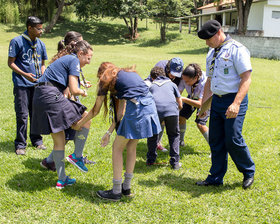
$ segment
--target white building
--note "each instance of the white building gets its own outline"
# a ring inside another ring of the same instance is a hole
[[[248,25],[247,30],[249,35],[257,36],[270,37],[280,37],[280,0],[254,0],[251,6],[248,21]],[[238,18],[237,11],[234,0],[221,0],[219,6],[213,3],[203,6],[199,8],[200,14],[184,17],[178,18],[181,20],[189,19],[189,30],[190,28],[191,19],[195,17],[199,17],[199,25],[198,30],[207,21],[211,19],[215,19],[219,21],[222,25],[224,32],[234,33],[237,29],[238,25]]]

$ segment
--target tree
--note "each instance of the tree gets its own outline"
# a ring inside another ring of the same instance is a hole
[[[71,0],[67,2],[68,1],[62,0],[56,0],[57,5],[57,7],[58,5],[57,10],[55,14],[52,18],[48,26],[46,27],[45,32],[48,33],[52,30],[58,19],[62,13],[63,11],[64,6],[70,5],[74,4],[74,0],[72,2]]]
[[[253,0],[235,0],[236,7],[238,12],[238,22],[239,20],[238,29],[238,34],[241,34],[245,35],[247,30],[248,19],[250,10]]]
[[[91,19],[95,19],[101,16],[110,16],[115,18],[119,18],[123,19],[127,27],[129,34],[130,39],[137,39],[138,18],[144,18],[146,14],[146,0],[113,0],[115,1],[107,0],[80,0],[75,3],[77,15],[81,18],[85,20]]]
[[[193,2],[190,0],[148,0],[148,8],[151,15],[160,20],[160,29],[161,41],[164,42],[166,41],[166,25],[168,21],[170,18],[182,16],[190,14],[190,11],[193,6]]]

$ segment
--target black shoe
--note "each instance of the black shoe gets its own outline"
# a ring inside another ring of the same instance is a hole
[[[123,187],[123,183],[122,186],[122,195],[129,197],[131,197],[132,196],[131,191],[131,189],[126,189],[126,191]]]
[[[112,188],[111,190],[103,191],[99,190],[98,192],[97,190],[97,196],[98,196],[103,199],[114,201],[119,201],[121,199],[122,195],[122,193],[116,194],[114,194]]]
[[[254,175],[253,177],[245,178],[243,180],[243,186],[242,184],[243,189],[247,189],[248,188],[253,184],[254,180]]]
[[[40,163],[41,167],[45,168],[46,169],[50,170],[54,172],[56,171],[55,163],[53,162],[48,163],[47,160],[47,158],[43,159]]]
[[[174,165],[172,165],[172,169],[177,170],[178,170],[182,167],[182,163],[177,163]]]
[[[196,185],[201,186],[218,186],[223,184],[221,183],[210,183],[205,180],[197,182],[196,181]]]

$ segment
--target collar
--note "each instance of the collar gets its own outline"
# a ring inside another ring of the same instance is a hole
[[[28,34],[27,29],[22,35],[25,39],[29,41],[32,46],[36,44],[37,44],[37,36],[34,41],[32,41]]]

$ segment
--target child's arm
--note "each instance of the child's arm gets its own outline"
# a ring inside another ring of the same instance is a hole
[[[176,97],[176,99],[178,106],[179,110],[181,110],[183,106],[182,105],[182,98],[180,97]]]

